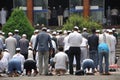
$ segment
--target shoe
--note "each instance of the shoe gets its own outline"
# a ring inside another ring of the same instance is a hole
[[[35,71],[34,74],[35,77],[38,73],[38,71]]]
[[[27,74],[29,76],[31,76],[31,74],[29,70]]]
[[[104,75],[111,75],[111,73],[107,72],[107,73],[102,74]]]
[[[53,76],[53,74],[51,73],[47,73],[49,74],[45,74],[45,76]]]
[[[59,74],[57,74],[57,76],[62,76]]]

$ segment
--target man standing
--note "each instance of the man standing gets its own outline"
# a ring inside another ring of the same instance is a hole
[[[80,46],[82,42],[82,36],[79,32],[78,34],[78,29],[79,29],[76,25],[74,28],[74,32],[69,34],[68,42],[70,46],[69,51],[68,55],[69,53],[69,67],[70,71],[69,69],[70,72],[69,73],[73,75],[74,71],[73,73],[73,65],[74,55],[76,59],[76,70],[80,70],[81,66],[80,64],[81,52]]]
[[[59,27],[63,26],[63,10],[61,6],[62,5],[59,5],[58,14],[58,26],[61,26]]]
[[[19,41],[21,38],[21,36],[19,34],[19,30],[15,29],[17,30],[14,30],[14,35],[13,36],[17,41],[17,46],[15,47],[19,48]]]
[[[99,38],[96,34],[95,31],[96,33],[96,29],[92,29],[91,32],[92,30],[92,35],[88,37],[88,41],[89,49],[89,58],[92,59],[95,63],[95,67],[97,70],[98,62],[98,51],[97,53],[98,50]]]
[[[30,40],[26,39],[27,35],[25,34],[23,34],[21,39],[19,40],[19,44],[21,51],[20,49],[20,53],[25,57],[26,60],[28,57],[28,53],[29,41]]]
[[[10,31],[8,34],[9,37],[5,39],[6,49],[8,49],[11,56],[11,57],[15,54],[17,42],[15,38],[14,38],[12,33]]]
[[[39,63],[39,75],[41,75],[43,70],[43,69],[45,69],[44,72],[45,75],[48,75],[48,67],[49,53],[49,49],[52,50],[52,45],[51,38],[47,32],[46,33],[47,29],[48,28],[44,27],[42,28],[42,32],[39,33],[36,38],[36,41],[34,51],[35,49],[35,52],[38,45],[38,49]],[[44,68],[43,67],[43,58],[44,60]],[[48,46],[48,44],[49,44],[49,45]]]
[[[81,33],[84,38],[88,39],[89,33],[87,32],[87,28],[83,28],[83,32]]]
[[[109,69],[109,48],[106,42],[103,42],[98,45],[99,61],[99,70],[100,74],[104,74],[104,71],[102,63],[103,63],[103,57],[105,60],[105,74],[108,74],[109,76],[109,71],[108,73]]]

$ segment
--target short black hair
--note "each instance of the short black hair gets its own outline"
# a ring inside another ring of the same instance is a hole
[[[95,33],[96,31],[96,29],[94,28],[90,30],[92,31],[90,32]]]
[[[59,51],[63,51],[63,47],[59,47],[58,49]]]

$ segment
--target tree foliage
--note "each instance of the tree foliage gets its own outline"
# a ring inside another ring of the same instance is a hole
[[[10,32],[14,33],[14,30],[17,29],[19,30],[19,34],[22,35],[22,34],[26,34],[28,38],[29,39],[33,33],[34,29],[33,27],[24,13],[22,9],[18,8],[15,8],[12,13],[11,15],[4,26],[3,25],[2,31],[5,32],[6,37],[9,31]]]
[[[63,28],[63,30],[72,30],[74,26],[78,26],[81,31],[83,28],[86,28],[90,31],[91,28],[102,29],[102,25],[94,21],[93,22],[91,18],[89,18],[85,19],[85,18],[79,15],[74,14],[72,15],[71,15],[64,25]]]

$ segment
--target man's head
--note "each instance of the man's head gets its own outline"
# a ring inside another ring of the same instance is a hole
[[[78,26],[74,26],[74,31],[78,31],[79,30]]]
[[[59,49],[58,47],[59,51],[63,51],[64,50],[63,47],[59,47]]]
[[[20,48],[16,48],[16,53],[19,53],[20,52]]]
[[[90,30],[92,31],[90,32],[95,33],[96,31],[96,29],[94,28]]]
[[[46,29],[48,28],[44,27],[43,26],[42,31],[46,31],[45,32],[48,30]]]
[[[14,32],[16,34],[20,33],[19,32],[19,30],[15,29]]]

